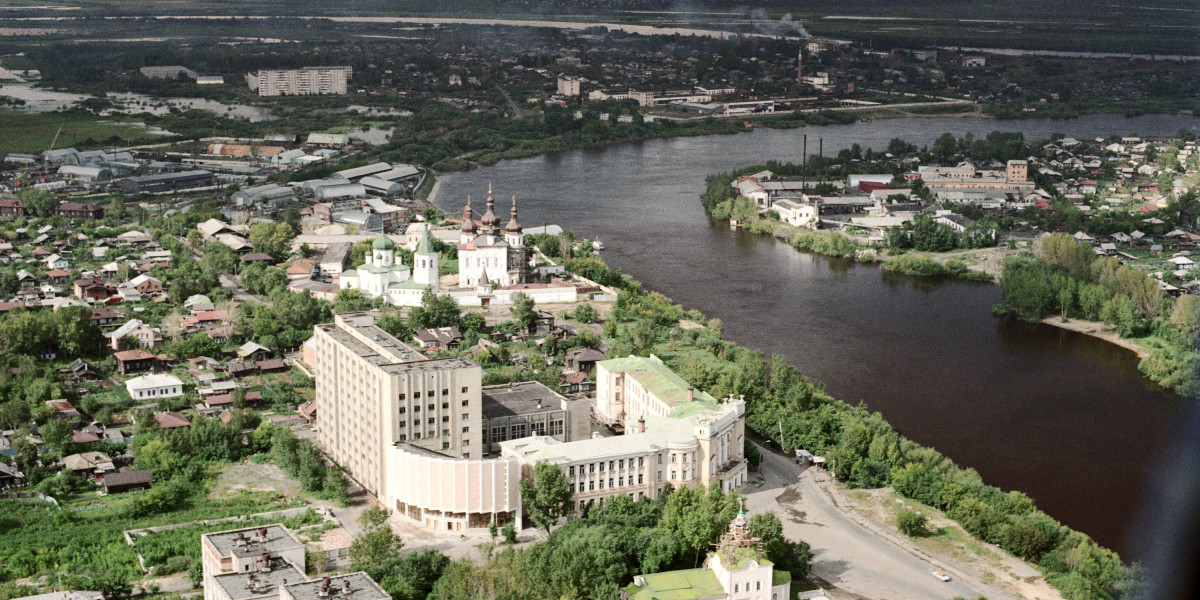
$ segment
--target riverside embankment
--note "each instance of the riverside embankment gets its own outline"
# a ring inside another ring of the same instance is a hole
[[[905,435],[975,469],[992,485],[1025,491],[1049,514],[1131,558],[1124,532],[1140,501],[1140,488],[1155,467],[1158,452],[1178,414],[1178,399],[1143,380],[1133,353],[1088,336],[1048,326],[992,318],[991,309],[999,300],[998,286],[959,281],[931,282],[884,274],[879,267],[805,254],[765,237],[744,235],[711,223],[697,199],[707,175],[770,160],[800,161],[800,135],[824,139],[826,153],[854,144],[882,149],[895,136],[919,145],[930,144],[942,133],[985,135],[993,129],[1024,132],[1026,139],[1042,139],[1057,131],[1076,138],[1116,134],[1164,135],[1200,126],[1199,118],[1174,116],[1139,117],[1095,116],[1063,121],[1001,121],[974,118],[896,119],[791,130],[758,130],[740,135],[656,140],[507,161],[465,172],[443,175],[436,205],[451,214],[460,212],[468,194],[481,196],[492,182],[497,199],[517,195],[525,227],[567,223],[582,237],[602,239],[607,262],[686,306],[723,320],[727,337],[744,346],[782,355],[838,398],[878,410]]]

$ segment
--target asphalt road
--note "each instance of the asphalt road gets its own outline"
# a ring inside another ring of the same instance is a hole
[[[760,469],[766,480],[762,488],[749,494],[747,504],[749,511],[772,510],[780,517],[786,537],[806,541],[812,548],[814,555],[813,573],[836,598],[863,598],[883,600],[919,600],[950,599],[956,596],[974,598],[982,595],[992,600],[1011,598],[1009,594],[980,582],[967,580],[959,572],[928,561],[839,508],[822,485],[828,485],[829,477],[825,472],[814,468],[803,469],[788,457],[764,449],[764,460]],[[942,582],[930,575],[933,570],[944,570],[952,576],[952,582]]]

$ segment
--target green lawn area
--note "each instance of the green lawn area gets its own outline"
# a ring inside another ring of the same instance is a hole
[[[100,122],[100,117],[84,114],[66,113],[29,113],[0,109],[0,130],[5,133],[0,139],[0,152],[36,153],[46,150],[50,145],[58,129],[63,128],[54,147],[60,148],[96,145],[116,135],[130,142],[148,136],[141,126],[109,122]]]

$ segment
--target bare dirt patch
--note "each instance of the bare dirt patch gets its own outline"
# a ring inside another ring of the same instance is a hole
[[[244,491],[257,492],[273,492],[289,497],[300,495],[302,491],[300,483],[285,472],[277,465],[270,463],[257,464],[251,463],[239,463],[231,466],[219,475],[210,493],[210,497],[220,497],[234,495]]]

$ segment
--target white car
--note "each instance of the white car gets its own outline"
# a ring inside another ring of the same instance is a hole
[[[937,570],[939,571],[932,571],[931,574],[936,578],[943,582],[947,582],[951,581],[951,576],[944,571]]]

